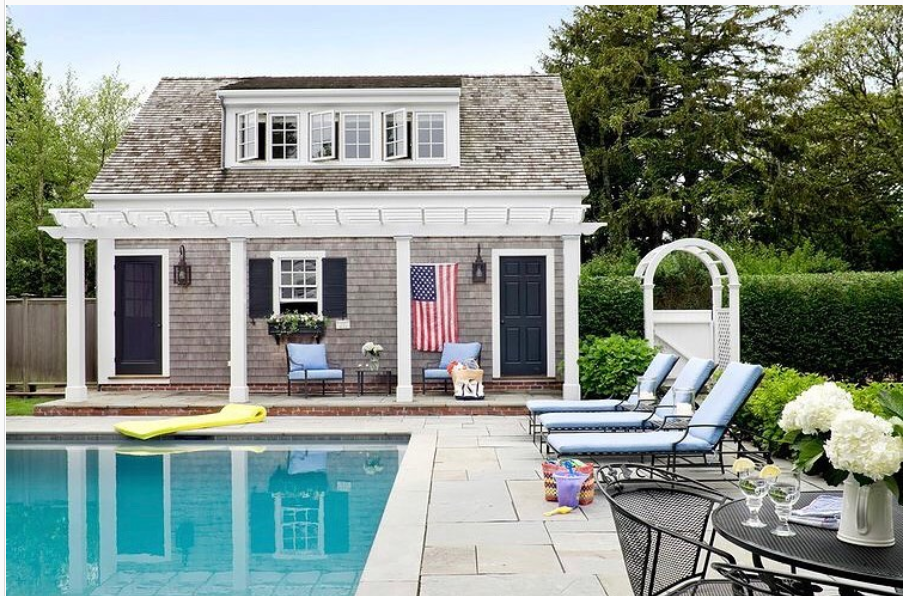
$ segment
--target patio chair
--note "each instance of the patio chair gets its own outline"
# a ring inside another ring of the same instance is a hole
[[[584,455],[591,456],[631,455],[640,456],[651,456],[653,466],[657,458],[665,457],[667,467],[673,470],[678,464],[678,458],[690,465],[701,465],[690,463],[691,458],[702,458],[702,465],[712,465],[707,457],[715,455],[723,473],[724,465],[722,442],[736,414],[757,386],[763,375],[762,366],[734,362],[729,364],[707,397],[681,430],[668,430],[669,423],[680,417],[665,416],[663,420],[664,429],[646,432],[600,433],[596,432],[576,433],[555,433],[548,436],[546,444],[548,452],[570,456]],[[738,452],[744,448],[738,440]]]
[[[472,359],[480,363],[481,347],[481,342],[457,343],[446,342],[443,346],[439,364],[437,368],[422,368],[422,394],[426,394],[427,386],[427,381],[442,381],[444,393],[448,393],[451,376],[447,369],[448,365],[453,361],[463,362]]]
[[[340,381],[342,390],[342,396],[346,396],[344,370],[340,368],[331,368],[327,361],[326,345],[322,344],[308,344],[288,343],[286,347],[287,379],[287,394],[292,396],[292,382],[301,382],[304,388],[305,397],[310,395],[308,381],[320,381],[322,386],[322,395],[325,395],[326,381]]]
[[[674,414],[675,404],[675,388],[691,390],[694,397],[700,392],[715,370],[715,364],[711,359],[691,358],[685,365],[668,391],[652,411],[629,411],[550,413],[540,415],[537,420],[541,446],[545,434],[556,432],[593,431],[621,431],[659,428],[663,426],[665,417]]]
[[[577,412],[602,412],[620,409],[634,409],[639,401],[639,396],[635,387],[627,398],[592,399],[584,400],[531,400],[527,402],[529,421],[528,432],[534,436],[538,427],[537,417],[542,414],[558,412],[570,413]],[[654,378],[654,391],[657,393],[678,360],[676,355],[663,353],[659,353],[651,361],[642,376]]]
[[[731,564],[736,562],[732,555],[714,546],[714,532],[709,523],[710,513],[728,500],[713,490],[687,478],[655,468],[641,467],[649,477],[641,477],[631,474],[625,479],[614,479],[601,484],[602,494],[611,507],[628,577],[635,596],[656,596],[660,594],[706,596],[735,596],[731,582],[720,578],[716,580],[706,578],[708,564],[713,555]]]
[[[825,593],[835,593],[847,596],[856,596],[879,595],[888,596],[893,593],[861,584],[854,584],[832,580],[785,573],[768,569],[747,567],[716,562],[711,566],[731,582],[735,589],[734,593],[746,596],[755,596],[759,594],[778,596],[813,596]]]

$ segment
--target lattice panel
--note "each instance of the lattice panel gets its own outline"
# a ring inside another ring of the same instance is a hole
[[[716,362],[719,367],[725,367],[731,361],[731,336],[730,313],[730,309],[719,309],[715,311],[716,331],[715,343],[716,349]]]

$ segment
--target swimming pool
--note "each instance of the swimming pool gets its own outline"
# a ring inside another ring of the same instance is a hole
[[[7,461],[7,593],[11,596],[50,596],[61,594],[185,596],[223,594],[343,596],[354,593],[384,510],[405,446],[399,442],[310,442],[303,444],[276,442],[239,443],[196,441],[106,444],[80,442],[60,444],[8,443]]]

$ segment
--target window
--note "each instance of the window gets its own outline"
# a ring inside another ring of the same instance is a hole
[[[299,160],[298,129],[298,123],[299,117],[296,115],[270,115],[270,158],[273,160]]]
[[[418,113],[416,116],[416,133],[417,159],[441,159],[445,157],[444,145],[445,141],[445,115],[441,113]]]
[[[251,111],[238,114],[237,119],[237,145],[238,161],[244,161],[258,158],[257,141],[257,113],[255,109]]]
[[[322,262],[325,253],[311,252],[298,252],[274,254],[275,274],[277,278],[274,288],[280,313],[292,312],[303,313],[320,313],[321,308]]]
[[[334,138],[335,134],[334,113],[333,111],[310,114],[310,157],[311,161],[315,161],[335,158],[335,145]]]
[[[371,158],[371,136],[372,120],[370,114],[343,114],[343,158],[353,160],[367,160]]]
[[[391,112],[384,113],[384,151],[386,160],[391,160],[408,157],[407,144],[407,115],[406,110],[401,109]]]

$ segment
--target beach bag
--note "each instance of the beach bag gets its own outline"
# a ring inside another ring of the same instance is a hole
[[[574,465],[576,472],[587,474],[588,478],[584,483],[579,494],[579,504],[582,506],[593,503],[595,492],[595,468],[592,462],[585,463],[579,460],[570,460]],[[544,484],[545,499],[548,501],[558,501],[556,482],[554,478],[554,473],[562,470],[566,470],[566,466],[562,465],[564,460],[549,460],[542,463],[542,469]]]

